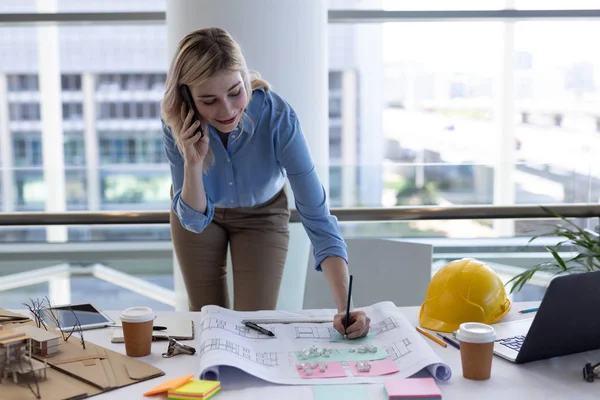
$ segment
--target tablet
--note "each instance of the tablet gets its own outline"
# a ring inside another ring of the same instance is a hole
[[[86,330],[100,328],[115,325],[115,322],[97,307],[90,303],[83,303],[79,304],[72,304],[68,305],[47,307],[41,311],[41,316],[44,322],[49,326],[58,329],[57,320],[60,325],[60,329],[64,331],[72,331],[79,321],[82,330]]]

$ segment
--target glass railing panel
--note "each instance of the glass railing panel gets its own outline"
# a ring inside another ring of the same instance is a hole
[[[115,233],[120,231],[121,235],[110,240],[85,240],[51,244],[36,243],[6,244],[0,247],[4,255],[0,264],[0,305],[18,306],[31,297],[50,297],[56,302],[94,301],[101,307],[106,309],[139,303],[150,304],[157,309],[173,309],[173,249],[168,237],[155,240],[133,240],[132,231],[149,230],[149,226],[102,227]],[[432,274],[452,260],[471,257],[486,263],[497,272],[505,283],[517,274],[541,262],[552,261],[552,256],[545,246],[555,246],[561,238],[547,237],[528,243],[532,235],[548,232],[550,228],[538,227],[535,232],[510,237],[481,234],[483,227],[493,225],[493,220],[459,220],[433,221],[379,222],[342,222],[341,226],[344,238],[382,238],[429,244],[433,245]],[[543,295],[550,276],[542,274],[534,277],[522,290],[511,295],[513,301],[539,300]],[[393,268],[402,268],[402,254],[392,260],[376,260]],[[599,227],[597,219],[582,220],[581,226]],[[576,248],[565,248],[561,256],[568,258]],[[153,228],[168,232],[168,226],[157,225]],[[351,259],[351,268],[368,268],[368,266],[352,265]],[[558,220],[548,220],[550,224]]]
[[[29,248],[30,255],[19,256],[17,261],[0,261],[0,304],[1,308],[22,309],[24,303],[29,303],[32,299],[49,300],[53,304],[73,304],[81,302],[92,302],[102,309],[113,310],[143,304],[158,310],[174,310],[173,298],[174,282],[173,278],[172,251],[169,246],[164,246],[164,250],[157,252],[155,244],[137,244],[125,258],[117,258],[124,251],[118,249],[111,251],[89,247],[85,249],[65,249],[60,262],[56,258],[56,251],[51,249]],[[152,253],[152,258],[138,256],[144,254]],[[14,254],[9,258],[14,259]]]

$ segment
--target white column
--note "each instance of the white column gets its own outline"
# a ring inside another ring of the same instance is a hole
[[[95,76],[90,73],[85,73],[82,77],[83,105],[84,115],[84,139],[86,162],[86,171],[88,210],[95,211],[100,209],[100,191],[99,168],[99,145],[96,128]]]
[[[382,44],[383,40],[381,24],[358,24],[355,28],[355,60],[360,72],[359,90],[358,94],[360,107],[359,127],[360,146],[358,160],[358,165],[360,200],[363,206],[374,207],[381,207],[383,188],[383,165],[385,137],[383,133],[382,114],[384,107],[383,83],[384,79],[383,56]],[[382,2],[378,0],[370,3],[375,7]]]
[[[60,63],[58,28],[57,24],[43,24],[38,26],[39,68],[39,76],[41,117],[42,149],[44,176],[47,197],[45,211],[50,212],[64,212],[66,208],[66,199],[62,115]],[[50,226],[46,228],[48,242],[62,242],[67,241],[67,226]],[[37,0],[38,12],[43,13],[51,13],[56,12],[56,0]]]
[[[49,299],[53,305],[65,305],[71,303],[71,294],[70,275],[64,275],[66,276],[53,277],[48,280],[49,288]]]
[[[188,33],[199,28],[219,27],[228,31],[241,46],[249,67],[257,71],[274,86],[275,90],[288,100],[298,114],[319,175],[326,189],[328,188],[328,161],[327,44],[327,1],[298,1],[262,0],[245,1],[229,0],[173,0],[168,2],[166,15],[169,55],[173,56],[177,43]],[[305,276],[310,248],[308,238],[300,224],[292,224],[290,244],[278,305],[282,309],[302,309]],[[289,203],[294,205],[292,197]]]
[[[357,95],[357,75],[355,71],[351,70],[347,70],[342,73],[342,78],[341,117],[342,115],[341,147],[342,169],[341,174],[342,180],[341,189],[342,207],[355,207],[357,188],[357,172],[359,168],[357,160],[357,121],[358,113],[357,106],[358,102]]]
[[[515,63],[514,22],[503,22],[503,50],[500,77],[501,86],[498,101],[497,115],[499,119],[498,144],[499,152],[495,162],[494,175],[494,193],[493,204],[500,206],[511,205],[515,203],[514,175],[515,151],[514,134],[515,128],[514,115],[514,67]],[[501,236],[514,236],[514,220],[494,220],[494,231]],[[508,0],[507,7],[514,8],[513,0]]]
[[[12,151],[13,151],[9,121],[8,94],[7,78],[5,74],[0,74],[0,151],[2,187],[2,202],[3,206],[1,211],[6,212],[10,212],[14,211],[14,205],[15,201],[14,196],[13,157]]]

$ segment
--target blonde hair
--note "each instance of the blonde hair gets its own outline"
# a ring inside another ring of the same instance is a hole
[[[179,43],[168,72],[165,87],[165,92],[161,105],[161,116],[166,125],[169,126],[180,149],[182,148],[181,136],[183,124],[181,117],[182,101],[179,88],[182,84],[190,86],[200,85],[217,74],[224,71],[240,72],[247,95],[249,105],[253,90],[261,88],[269,91],[270,85],[256,72],[248,70],[241,48],[225,30],[218,28],[204,28],[192,32],[185,36]],[[205,173],[214,163],[214,155],[210,147],[204,161],[203,169]],[[251,124],[253,124],[248,115],[244,112],[241,122],[243,131],[244,118]]]

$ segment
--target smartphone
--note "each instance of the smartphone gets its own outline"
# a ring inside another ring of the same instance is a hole
[[[189,110],[193,110],[194,116],[192,121],[200,120],[200,115],[196,107],[190,90],[187,85],[180,85],[180,93],[183,100],[187,105]],[[201,124],[196,131],[196,134],[200,133],[201,137],[205,135]]]

